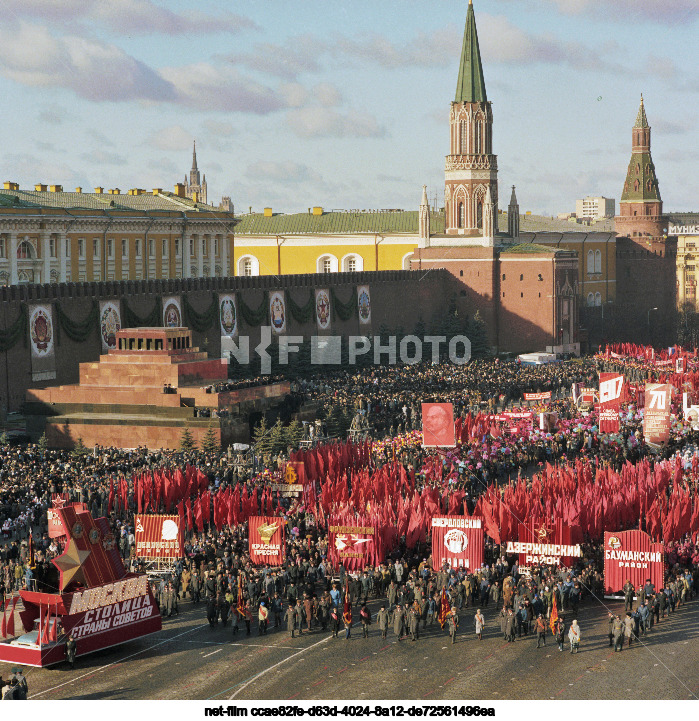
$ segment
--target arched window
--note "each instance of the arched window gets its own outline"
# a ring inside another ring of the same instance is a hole
[[[465,228],[465,206],[463,202],[458,202],[458,228]]]
[[[320,256],[317,260],[317,265],[316,272],[321,273],[329,273],[338,271],[338,259],[334,255],[328,254]]]
[[[461,154],[467,154],[468,150],[468,130],[469,126],[467,122],[463,121],[460,124],[460,148]]]
[[[601,306],[601,294],[600,292],[596,292],[594,298],[594,305],[598,307]]]
[[[587,273],[590,274],[594,273],[594,251],[589,249],[587,256]]]
[[[478,199],[476,205],[476,210],[477,228],[482,229],[483,223],[483,203],[481,199]]]
[[[348,254],[342,258],[341,265],[343,272],[354,272],[363,270],[363,258],[356,254]]]
[[[589,307],[593,307],[595,302],[594,295],[593,293],[588,293],[587,298],[587,306]]]
[[[594,256],[594,273],[601,273],[602,271],[601,251],[596,249]]]
[[[474,125],[474,154],[482,154],[482,129],[483,125],[481,120],[479,118]]]
[[[32,246],[28,241],[23,241],[18,244],[17,249],[17,259],[30,259],[33,257],[32,252]]]
[[[257,276],[260,274],[259,267],[259,261],[255,256],[249,255],[245,255],[238,260],[238,274],[241,276]]]
[[[637,178],[634,182],[634,191],[638,192],[640,184],[638,179]]]

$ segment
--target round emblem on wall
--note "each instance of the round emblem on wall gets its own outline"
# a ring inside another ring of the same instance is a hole
[[[116,544],[115,537],[112,533],[109,533],[104,536],[103,543],[103,548],[108,551],[113,550]]]
[[[75,538],[79,539],[83,537],[84,531],[84,526],[78,522],[73,525],[71,532],[71,535]]]
[[[92,528],[89,532],[88,537],[91,543],[95,544],[99,542],[101,535],[100,531],[96,528]]]

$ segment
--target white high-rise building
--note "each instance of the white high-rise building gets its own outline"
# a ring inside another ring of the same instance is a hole
[[[576,216],[579,218],[587,218],[595,220],[603,218],[610,218],[615,216],[615,199],[598,196],[594,197],[588,196],[583,199],[576,200]]]

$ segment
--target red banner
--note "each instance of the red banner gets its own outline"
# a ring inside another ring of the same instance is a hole
[[[533,564],[560,565],[570,566],[578,558],[582,557],[582,552],[579,544],[573,542],[573,535],[571,526],[564,523],[562,517],[551,523],[530,521],[526,524],[519,523],[519,541],[507,541],[506,554],[518,553],[520,566],[529,566]]]
[[[58,510],[70,505],[70,497],[68,493],[55,493],[51,495],[52,507],[47,509],[48,531],[49,538],[57,538],[66,535]],[[82,504],[78,504],[81,511],[88,509]]]
[[[249,554],[252,563],[258,565],[282,566],[285,555],[285,524],[283,518],[270,516],[251,516],[248,521],[249,535]]]
[[[535,393],[524,393],[524,401],[551,401],[551,394],[550,390],[545,392]]]
[[[445,563],[449,564],[451,569],[463,568],[473,572],[483,566],[484,554],[484,540],[483,519],[479,517],[455,516],[433,517],[431,522],[432,530],[432,552],[433,568],[438,569]]]
[[[450,403],[422,403],[423,446],[428,447],[453,447],[456,445],[455,440],[455,432],[453,412],[453,405]]]
[[[643,428],[646,443],[658,445],[669,440],[671,406],[671,386],[667,384],[646,384],[645,391],[645,404]]]
[[[663,547],[661,543],[653,543],[649,535],[642,531],[634,530],[617,533],[605,532],[604,537],[604,569],[605,593],[609,594],[621,591],[627,580],[633,584],[635,589],[644,584],[649,577],[657,590],[664,587],[664,558]]]
[[[341,562],[345,569],[351,571],[362,570],[369,565],[374,565],[377,543],[377,529],[375,525],[360,526],[356,525],[334,525],[332,521],[328,528],[328,556],[335,567]]]
[[[141,558],[184,558],[184,527],[179,515],[135,515],[135,526],[136,555]]]
[[[614,373],[600,373],[599,402],[600,400],[600,431],[603,433],[617,433],[619,430],[619,413],[624,379],[623,375],[619,375]]]
[[[306,477],[305,464],[303,461],[289,461],[287,463],[284,475],[284,479],[287,484],[298,484],[305,485],[307,481]]]

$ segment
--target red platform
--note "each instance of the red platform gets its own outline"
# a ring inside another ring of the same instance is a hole
[[[0,662],[41,667],[65,661],[65,642],[71,632],[76,642],[76,655],[81,656],[160,631],[162,627],[161,616],[145,574],[128,573],[124,567],[106,519],[93,519],[89,512],[69,506],[55,510],[66,530],[67,540],[64,553],[53,561],[60,573],[59,593],[19,591],[25,609],[20,614],[23,627],[27,632],[17,638],[0,643]]]

